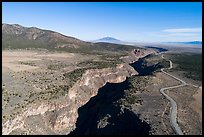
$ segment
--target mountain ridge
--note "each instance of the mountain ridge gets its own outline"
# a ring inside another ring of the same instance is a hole
[[[25,27],[18,24],[7,24],[3,23],[2,26],[2,49],[34,49],[32,48],[39,49],[45,49],[53,51],[61,51],[79,53],[90,53],[92,54],[106,52],[127,52],[132,50],[136,47],[130,46],[123,46],[126,44],[112,43],[105,43],[101,42],[97,43],[84,41],[73,37],[67,36],[57,32],[49,30],[45,30],[34,27]]]
[[[122,41],[113,37],[105,37],[101,38],[97,40],[93,41],[94,42],[96,43],[99,42],[114,43],[117,44],[117,43],[121,44],[122,42]]]
[[[167,42],[165,43],[170,43],[175,44],[173,43],[178,44],[202,44],[202,41],[185,41],[187,42],[183,41],[185,42]]]
[[[53,47],[64,46],[72,47],[76,48],[79,46],[90,44],[89,43],[78,39],[73,37],[67,36],[57,32],[49,30],[45,30],[35,27],[25,27],[18,24],[7,24],[3,23],[2,26],[2,39],[3,47],[7,47],[8,45],[14,46],[10,43],[14,41],[15,45],[19,44],[24,44],[25,40],[27,43],[25,44],[30,45],[36,45],[33,43],[37,43],[39,44]],[[8,43],[9,40],[9,44]]]

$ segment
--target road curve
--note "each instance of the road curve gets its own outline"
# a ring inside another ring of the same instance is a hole
[[[167,75],[170,76],[175,79],[181,82],[181,84],[179,85],[173,86],[162,88],[160,89],[160,93],[164,96],[169,100],[171,104],[170,113],[170,122],[171,126],[175,132],[175,133],[179,135],[183,135],[183,133],[179,126],[177,122],[177,105],[175,101],[164,92],[164,90],[176,88],[184,86],[188,85],[187,84],[186,82],[168,73],[163,70],[166,69],[171,69],[172,67],[172,62],[171,60],[167,60],[170,62],[170,67],[168,68],[162,68],[161,71]],[[164,58],[163,55],[163,53],[161,57]]]

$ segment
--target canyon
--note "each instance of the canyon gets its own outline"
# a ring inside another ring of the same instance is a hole
[[[139,47],[135,46],[101,42],[97,43],[87,42],[52,31],[40,29],[35,27],[26,27],[16,24],[11,25],[7,24],[2,24],[2,104],[2,134],[5,135],[73,135],[164,135],[174,135],[175,133],[172,129],[171,124],[169,120],[171,107],[167,99],[159,92],[161,88],[174,86],[180,83],[169,76],[162,73],[160,69],[169,67],[168,59],[172,60],[173,64],[173,68],[167,72],[185,81],[189,84],[184,87],[169,90],[165,92],[174,99],[178,106],[178,113],[177,120],[180,127],[184,134],[202,134],[202,107],[201,103],[202,87],[201,83],[202,79],[200,70],[201,66],[201,54],[185,53],[189,48],[182,48],[182,54],[175,52],[176,48],[168,48],[168,50],[154,46]]]
[[[98,90],[108,83],[120,83],[125,81],[127,77],[130,77],[139,73],[135,70],[128,64],[135,62],[140,58],[145,57],[146,55],[155,53],[155,51],[150,49],[151,50],[135,50],[130,53],[129,56],[121,57],[121,59],[125,62],[117,65],[116,68],[91,69],[86,70],[80,79],[75,83],[71,89],[69,89],[68,94],[64,96],[61,100],[57,102],[45,101],[42,103],[38,103],[34,104],[30,107],[23,110],[23,113],[12,119],[7,121],[3,125],[3,134],[10,134],[11,132],[15,133],[17,131],[28,132],[29,134],[28,128],[27,121],[33,117],[37,116],[41,118],[47,126],[51,128],[52,132],[56,134],[67,134],[76,128],[76,123],[78,116],[78,109],[89,101],[90,99],[98,94]],[[39,124],[40,131],[34,132],[37,133],[45,134],[49,131],[42,131],[44,130]]]

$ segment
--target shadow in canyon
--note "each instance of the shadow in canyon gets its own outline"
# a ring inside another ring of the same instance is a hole
[[[157,50],[157,52],[162,52],[169,51],[167,49],[160,47],[150,46],[146,46],[144,47],[149,48]]]
[[[99,89],[98,94],[90,99],[86,104],[78,109],[78,111],[79,117],[77,118],[76,129],[69,134],[70,135],[148,135],[150,130],[150,125],[146,123],[146,122],[139,119],[139,115],[137,115],[133,112],[125,108],[122,108],[118,102],[116,101],[124,97],[124,90],[130,89],[128,79],[127,80],[121,83],[107,83],[106,85]]]
[[[149,65],[144,59],[149,57],[148,56],[146,56],[143,58],[137,59],[139,60],[135,62],[130,64],[130,66],[132,66],[139,74],[137,75],[141,76],[152,75],[153,72],[159,68],[161,68],[161,64],[159,63]]]

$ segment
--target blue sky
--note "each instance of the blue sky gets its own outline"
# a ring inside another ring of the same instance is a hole
[[[75,37],[84,40],[95,40],[107,36],[114,37],[123,41],[140,42],[155,42],[178,41],[185,41],[202,40],[202,2],[111,2],[65,2],[49,2],[33,2],[3,2],[2,7],[2,22],[10,24],[19,24],[28,27],[32,27],[32,26],[56,31],[66,35]]]

